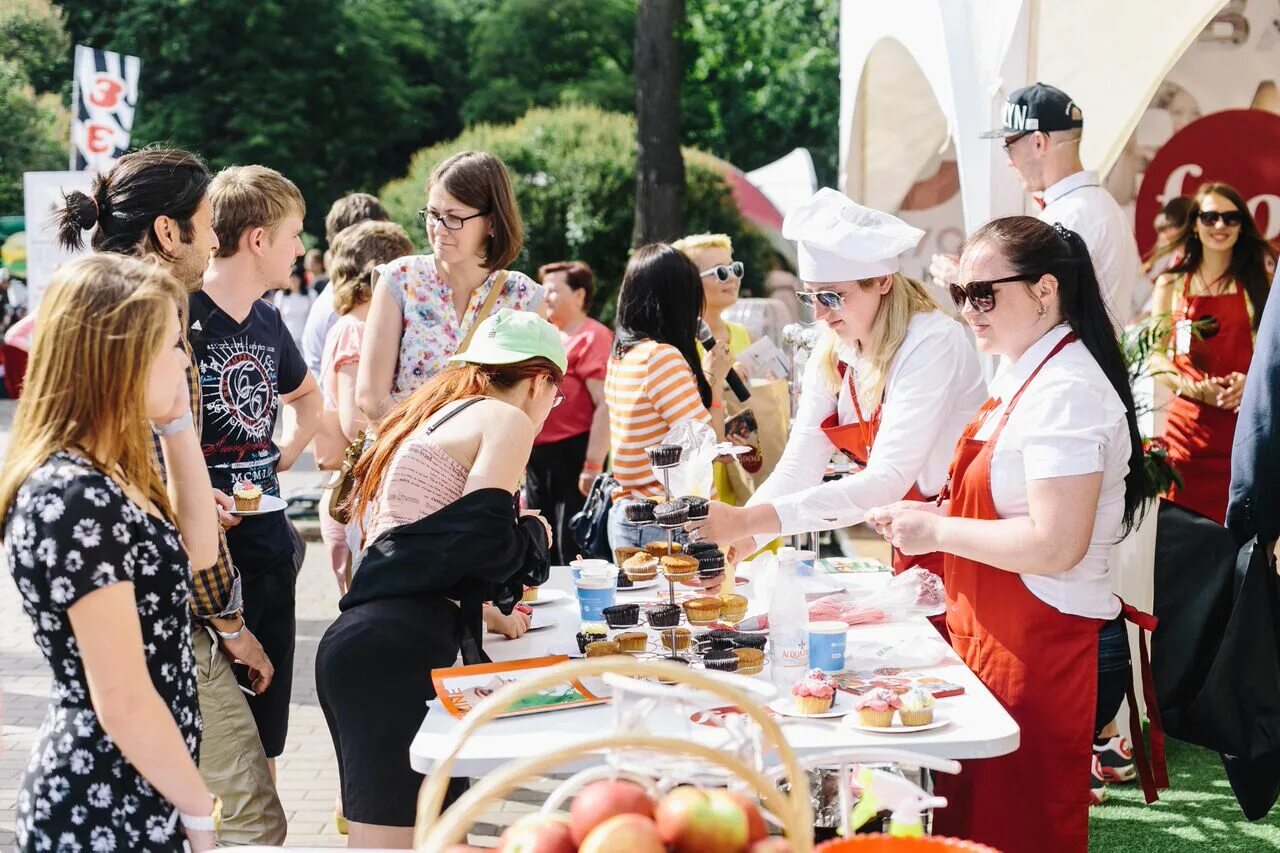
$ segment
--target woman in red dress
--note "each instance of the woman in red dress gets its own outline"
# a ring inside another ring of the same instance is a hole
[[[1170,460],[1184,483],[1171,489],[1168,499],[1223,524],[1230,480],[1230,454],[1244,382],[1253,351],[1253,340],[1267,296],[1274,256],[1238,192],[1226,183],[1205,183],[1195,194],[1189,216],[1179,237],[1164,251],[1181,255],[1157,281],[1153,297],[1153,316],[1170,315],[1172,328],[1164,351],[1152,356],[1152,373],[1175,393],[1168,407],[1165,434]]]

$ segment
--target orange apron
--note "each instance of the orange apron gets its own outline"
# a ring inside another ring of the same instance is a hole
[[[1170,461],[1183,480],[1183,488],[1172,487],[1168,495],[1170,500],[1224,525],[1231,473],[1231,452],[1238,413],[1175,395],[1168,405],[1165,435]],[[1252,324],[1243,287],[1237,281],[1235,293],[1191,296],[1189,292],[1190,273],[1184,278],[1182,294],[1183,309],[1176,314],[1176,319],[1194,321],[1215,318],[1218,326],[1217,334],[1201,339],[1192,336],[1188,353],[1175,355],[1174,364],[1179,374],[1197,382],[1209,376],[1225,376],[1233,372],[1247,373],[1253,354]]]
[[[935,833],[991,845],[1004,853],[1085,853],[1088,840],[1089,774],[1097,691],[1098,635],[1103,620],[1062,613],[1032,594],[1019,574],[948,554],[945,559],[945,583],[948,603],[947,622],[953,647],[1020,726],[1020,748],[1009,756],[965,762],[959,776],[938,776],[937,793],[948,798],[949,805],[935,814]],[[986,442],[973,438],[1000,401],[988,399],[967,427],[956,450],[944,496],[950,496],[949,516],[983,520],[999,519],[991,491],[990,468],[996,442],[1021,396],[1043,366],[1076,337],[1069,334],[1051,351],[1011,399],[997,427]]]
[[[839,362],[839,369],[842,377],[847,377],[856,423],[838,424],[838,413],[834,413],[823,421],[821,428],[826,436],[837,449],[858,465],[865,468],[869,459],[880,426],[882,405],[878,405],[870,420],[865,419],[860,408],[852,371],[848,371],[844,362]],[[941,578],[943,574],[944,554],[937,552],[910,557],[892,549],[892,564],[895,574],[899,574],[914,566],[926,569]],[[935,499],[922,493],[914,481],[902,500],[927,501]],[[929,618],[931,622],[945,639],[947,635],[945,614]]]

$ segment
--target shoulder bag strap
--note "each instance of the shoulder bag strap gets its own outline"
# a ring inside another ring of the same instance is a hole
[[[442,425],[455,416],[476,403],[488,398],[482,396],[467,399],[450,411],[441,417],[425,429],[425,434],[429,435]]]
[[[491,313],[499,296],[504,289],[509,275],[507,269],[498,272],[487,298],[474,317],[468,331],[456,352],[462,352],[466,350],[475,332],[479,326]]]

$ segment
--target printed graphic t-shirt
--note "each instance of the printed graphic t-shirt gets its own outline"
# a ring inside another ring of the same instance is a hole
[[[279,415],[280,396],[295,391],[305,379],[306,366],[277,309],[265,300],[258,300],[242,324],[225,314],[209,296],[201,291],[191,295],[188,333],[200,379],[204,419],[202,447],[213,486],[230,494],[234,483],[248,479],[257,485],[267,494],[280,495],[276,469],[281,453],[271,438]]]

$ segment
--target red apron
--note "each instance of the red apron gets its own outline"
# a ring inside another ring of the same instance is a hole
[[[948,603],[947,622],[953,647],[1020,727],[1020,748],[1009,756],[965,762],[959,776],[939,775],[936,784],[937,794],[948,797],[949,805],[935,814],[936,834],[970,839],[1009,853],[1085,853],[1088,840],[1089,776],[1096,706],[1099,631],[1103,620],[1062,613],[1033,595],[1018,574],[948,554],[945,560],[945,581]],[[995,445],[1019,398],[1047,362],[1076,338],[1068,334],[1045,358],[1010,401],[1000,422],[986,442],[973,438],[999,401],[989,399],[967,427],[955,452],[947,487],[950,516],[982,520],[999,519],[991,492],[990,467]]]
[[[1167,495],[1170,500],[1224,524],[1231,474],[1230,457],[1238,413],[1175,395],[1168,406],[1165,435],[1170,461],[1183,479],[1183,488],[1174,486]],[[1217,333],[1203,339],[1192,336],[1187,353],[1175,355],[1174,364],[1180,376],[1199,382],[1209,376],[1223,377],[1233,372],[1247,373],[1253,353],[1252,325],[1243,288],[1237,281],[1235,294],[1190,296],[1189,291],[1190,273],[1184,278],[1182,294],[1183,310],[1175,313],[1175,319],[1195,321],[1212,317],[1217,320]]]

